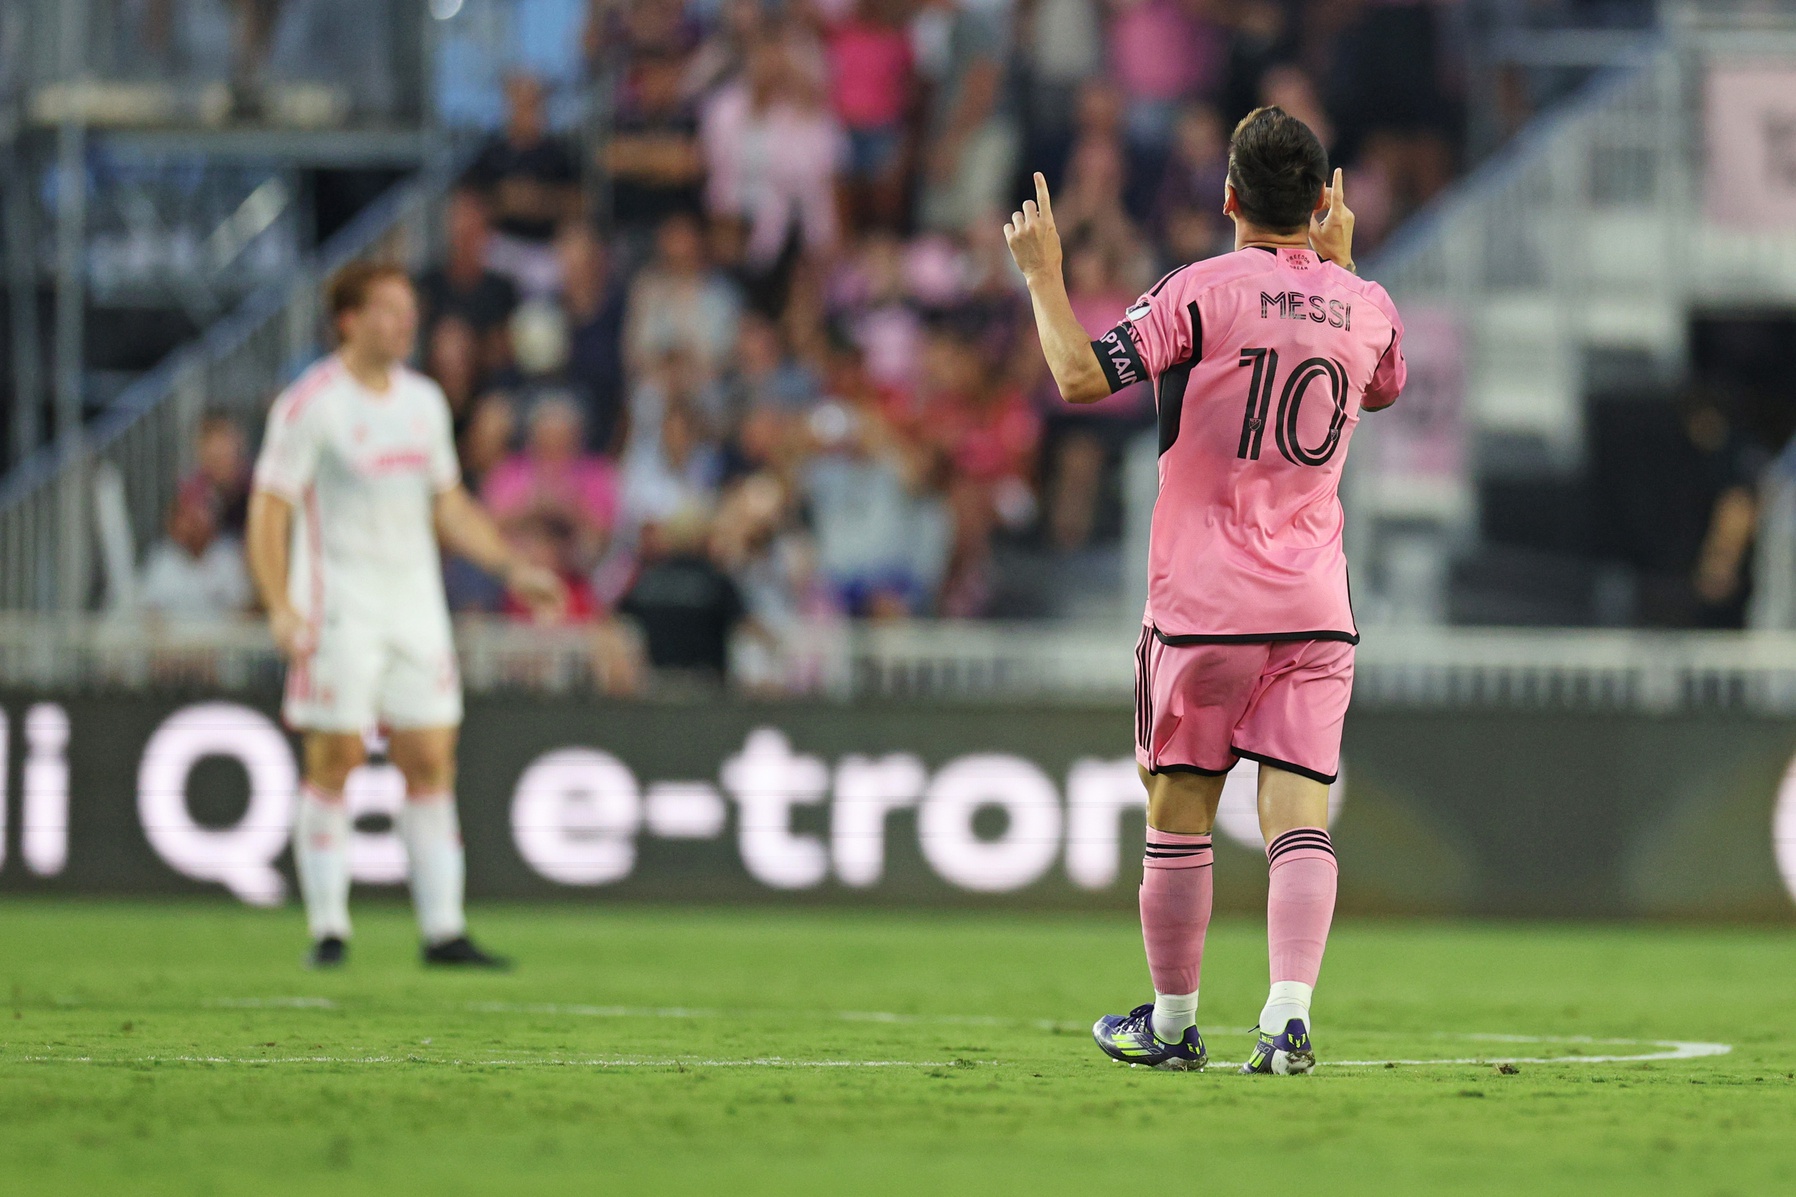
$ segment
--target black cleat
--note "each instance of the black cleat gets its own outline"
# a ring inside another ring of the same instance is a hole
[[[512,966],[511,959],[487,953],[473,943],[465,934],[436,944],[426,944],[422,951],[422,962],[427,965],[457,966],[489,969],[499,971],[509,970]]]
[[[306,966],[313,969],[327,969],[340,967],[346,963],[347,944],[344,939],[334,936],[327,936],[315,942],[308,954]]]

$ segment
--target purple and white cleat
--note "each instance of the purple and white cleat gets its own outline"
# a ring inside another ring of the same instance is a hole
[[[1195,1026],[1187,1029],[1179,1042],[1171,1043],[1161,1040],[1155,1034],[1152,1025],[1153,1003],[1137,1007],[1127,1015],[1105,1015],[1093,1025],[1093,1036],[1101,1050],[1118,1062],[1167,1070],[1202,1071],[1207,1062],[1207,1053],[1201,1035]]]
[[[1258,1041],[1250,1058],[1240,1069],[1243,1074],[1301,1075],[1310,1072],[1315,1066],[1316,1062],[1307,1026],[1302,1019],[1290,1019],[1282,1031],[1274,1035],[1261,1028],[1258,1032]]]

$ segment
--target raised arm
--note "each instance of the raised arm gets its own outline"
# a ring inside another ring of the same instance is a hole
[[[1010,250],[1027,283],[1044,356],[1064,400],[1074,403],[1094,403],[1113,393],[1088,334],[1072,309],[1062,273],[1062,247],[1055,227],[1046,179],[1039,171],[1034,176],[1037,201],[1027,201],[1003,229]]]

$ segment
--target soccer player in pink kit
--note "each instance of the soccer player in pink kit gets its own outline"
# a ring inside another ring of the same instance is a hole
[[[1148,828],[1139,911],[1156,1001],[1094,1025],[1098,1045],[1119,1062],[1199,1070],[1207,1061],[1196,1018],[1202,949],[1212,907],[1211,833],[1226,774],[1243,756],[1260,763],[1258,809],[1270,867],[1268,922],[1271,987],[1246,1073],[1304,1073],[1314,1066],[1309,1010],[1334,909],[1337,868],[1327,828],[1327,787],[1335,779],[1358,636],[1349,597],[1338,489],[1348,443],[1361,413],[1393,404],[1405,380],[1401,320],[1384,289],[1353,274],[1350,215],[1338,169],[1329,183],[1326,153],[1309,128],[1278,108],[1260,108],[1243,119],[1232,135],[1224,208],[1236,227],[1236,251],[1174,270],[1128,310],[1122,322],[1093,342],[1070,308],[1061,272],[1061,250],[1045,182],[1004,229],[1029,286],[1045,356],[1066,401],[1091,403],[1143,378],[1153,380],[1158,411],[1160,492],[1152,520],[1149,598],[1136,654],[1136,755],[1148,796]]]

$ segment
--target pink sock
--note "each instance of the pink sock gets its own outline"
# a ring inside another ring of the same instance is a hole
[[[1268,907],[1268,934],[1271,982],[1296,981],[1313,988],[1318,978],[1336,898],[1338,866],[1327,831],[1320,828],[1296,828],[1277,837],[1267,846],[1270,876]]]
[[[1193,995],[1198,991],[1204,942],[1213,907],[1212,839],[1209,834],[1197,835],[1163,832],[1150,827],[1147,832],[1143,879],[1139,899],[1144,941],[1153,984],[1157,994]]]

